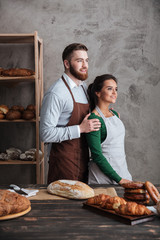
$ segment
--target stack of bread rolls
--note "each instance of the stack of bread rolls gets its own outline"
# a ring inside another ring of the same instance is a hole
[[[150,200],[150,196],[145,188],[145,183],[143,182],[138,181],[136,182],[132,181],[134,182],[131,182],[123,184],[122,185],[124,188],[124,198],[129,201],[133,201],[137,203],[145,205],[149,204]]]

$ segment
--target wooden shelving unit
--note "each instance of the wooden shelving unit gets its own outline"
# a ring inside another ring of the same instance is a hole
[[[33,44],[34,52],[34,57],[35,75],[34,75],[27,77],[0,77],[0,86],[6,86],[9,84],[11,88],[13,84],[14,88],[16,84],[20,84],[24,82],[27,83],[33,82],[34,84],[34,94],[35,98],[36,114],[36,118],[30,121],[21,119],[17,120],[10,121],[5,119],[1,120],[0,119],[0,124],[5,122],[7,125],[7,122],[14,124],[14,123],[18,123],[23,122],[21,123],[25,124],[25,122],[31,122],[35,123],[36,141],[35,145],[36,147],[36,161],[28,161],[14,160],[0,161],[0,165],[2,165],[15,164],[13,165],[19,164],[23,165],[25,164],[36,165],[36,183],[41,184],[45,183],[44,182],[44,145],[39,139],[40,109],[42,101],[43,95],[43,41],[38,35],[37,31],[36,31],[32,34],[0,34],[0,44],[22,44],[20,43],[26,44],[30,43]],[[39,155],[39,150],[43,151],[42,152],[43,157],[41,159]]]

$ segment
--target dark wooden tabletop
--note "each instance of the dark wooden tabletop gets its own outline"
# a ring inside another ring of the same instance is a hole
[[[45,240],[50,239],[57,240],[55,239],[82,240],[92,239],[101,240],[106,239],[110,240],[114,239],[121,240],[129,240],[134,239],[143,240],[160,239],[160,217],[156,216],[154,220],[132,226],[131,225],[127,225],[116,220],[91,211],[82,207],[84,201],[80,200],[31,200],[31,211],[25,215],[11,220],[0,221],[0,240],[23,240],[40,239]],[[115,187],[118,195],[121,196],[122,194],[122,188],[118,186],[119,187]],[[28,187],[39,188],[45,188],[45,185],[31,185]]]

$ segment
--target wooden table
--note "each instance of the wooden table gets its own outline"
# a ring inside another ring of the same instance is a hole
[[[79,200],[31,200],[32,210],[27,214],[18,218],[2,221],[0,223],[0,240],[13,240],[40,239],[45,240],[50,239],[54,240],[58,239],[79,240],[95,239],[100,240],[106,239],[110,240],[115,239],[122,240],[129,240],[134,239],[143,240],[160,239],[160,217],[157,216],[153,221],[151,221],[132,226],[124,224],[120,222],[110,218],[98,214],[83,208],[83,201]],[[31,185],[29,186],[23,186],[25,187],[29,187],[41,189],[46,187],[46,185]],[[122,188],[118,186],[115,188],[119,196],[122,196]],[[111,187],[107,185],[106,187]],[[158,189],[160,190],[159,186]]]

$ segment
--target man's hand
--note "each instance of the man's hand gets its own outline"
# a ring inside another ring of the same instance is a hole
[[[101,124],[99,120],[95,118],[96,119],[88,119],[88,118],[90,114],[91,113],[87,114],[85,118],[83,120],[79,126],[80,126],[80,132],[83,133],[87,133],[93,131],[98,131],[101,126]]]

